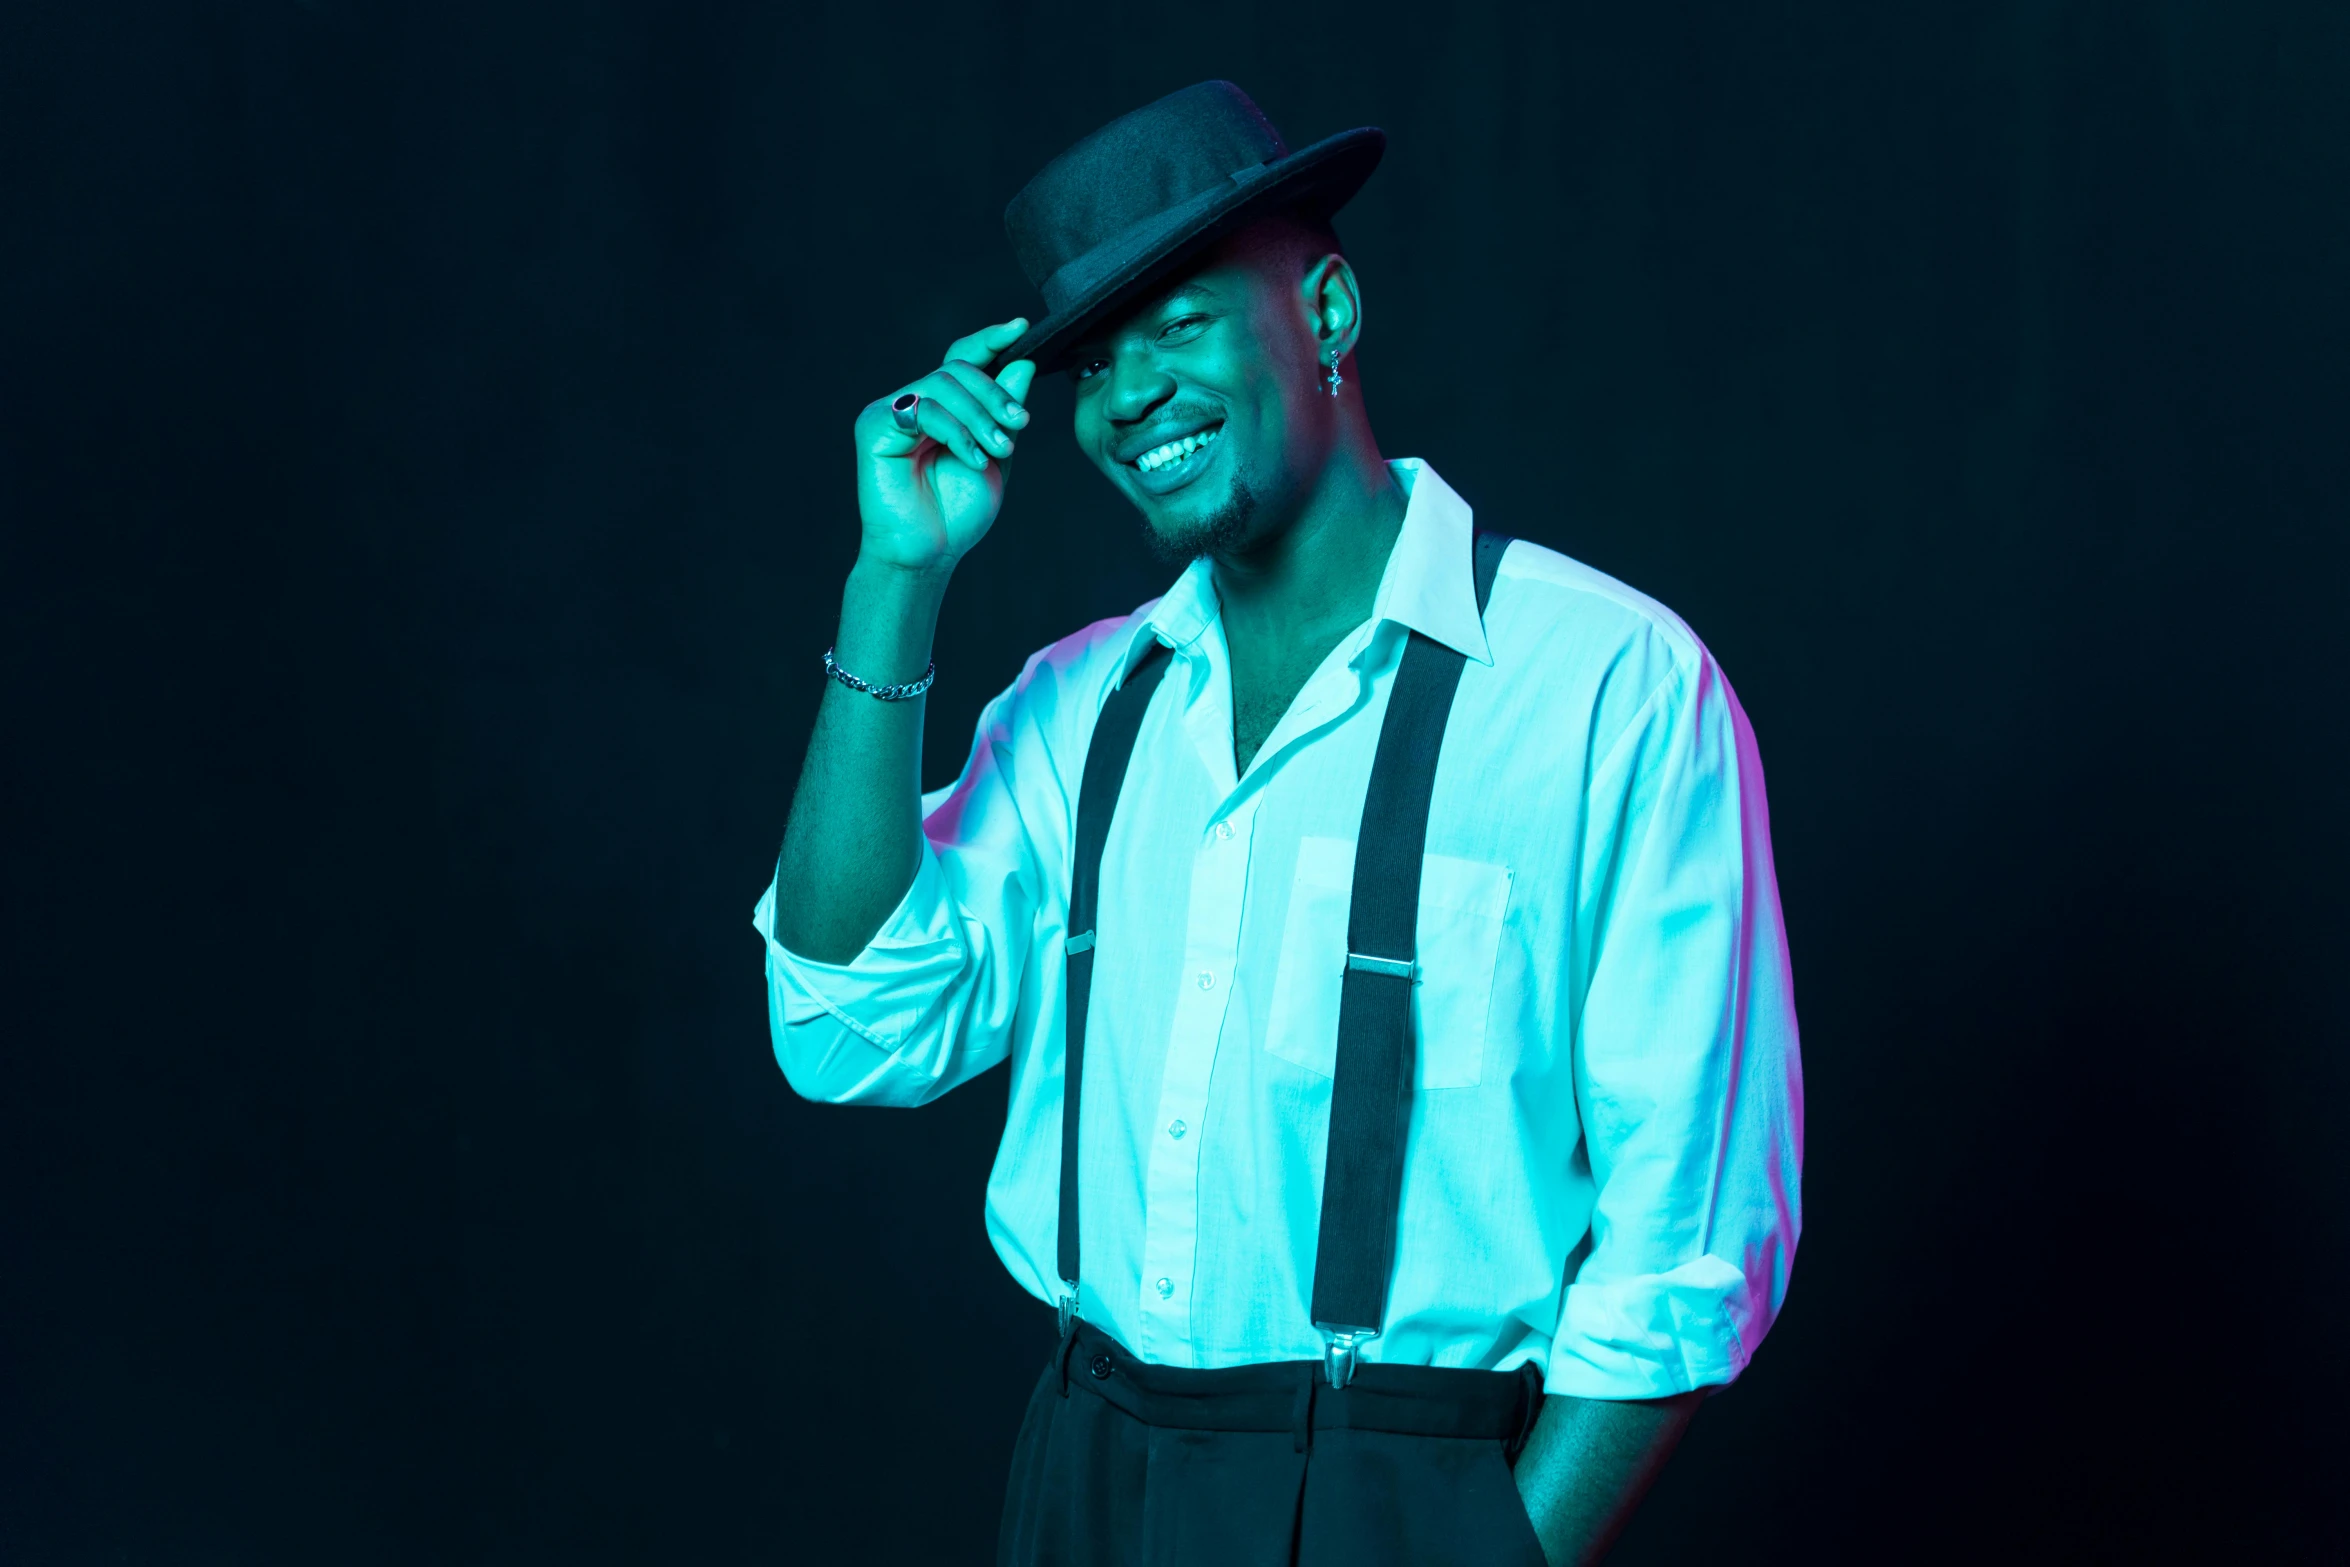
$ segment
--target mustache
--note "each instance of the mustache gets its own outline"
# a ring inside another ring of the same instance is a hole
[[[1156,412],[1150,423],[1152,428],[1190,428],[1204,422],[1220,422],[1225,416],[1221,408],[1202,402],[1178,401],[1167,405]],[[1138,430],[1136,434],[1146,434],[1148,430]]]

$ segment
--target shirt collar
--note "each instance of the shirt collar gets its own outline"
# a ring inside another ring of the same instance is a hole
[[[1372,624],[1392,621],[1487,665],[1493,663],[1473,589],[1473,510],[1423,459],[1403,458],[1387,464],[1408,498],[1406,513],[1374,599]],[[1195,559],[1158,602],[1142,616],[1127,647],[1125,665],[1130,671],[1146,636],[1179,650],[1197,639],[1221,614],[1209,559]]]
[[[1193,560],[1161,599],[1147,609],[1127,652],[1127,667],[1131,670],[1144,638],[1154,635],[1172,649],[1181,650],[1197,639],[1220,616],[1220,600],[1213,583],[1212,562],[1204,556]]]
[[[1405,457],[1388,465],[1408,497],[1407,512],[1374,601],[1373,622],[1392,621],[1487,665],[1493,662],[1475,595],[1473,568],[1473,510],[1424,460]]]

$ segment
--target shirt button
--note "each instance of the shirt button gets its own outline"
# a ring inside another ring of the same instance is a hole
[[[1217,837],[1221,840],[1229,841],[1234,835],[1234,829],[1229,821],[1221,821],[1216,824],[1215,832]]]
[[[1213,972],[1204,970],[1197,975],[1197,986],[1204,991],[1212,990],[1215,983]]]
[[[1168,1135],[1172,1138],[1178,1140],[1182,1139],[1187,1131],[1186,1123],[1180,1119],[1176,1119],[1167,1128]]]
[[[1162,1299],[1171,1298],[1173,1291],[1173,1284],[1171,1278],[1161,1277],[1155,1282],[1155,1288]]]

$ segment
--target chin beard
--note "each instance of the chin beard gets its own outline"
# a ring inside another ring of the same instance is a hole
[[[1163,531],[1144,518],[1143,530],[1152,553],[1163,565],[1187,565],[1195,559],[1237,547],[1249,537],[1258,506],[1258,497],[1244,476],[1236,476],[1224,501],[1212,512],[1174,531]]]

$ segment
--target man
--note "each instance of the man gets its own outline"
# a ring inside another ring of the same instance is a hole
[[[1737,1376],[1783,1300],[1798,1228],[1800,1096],[1795,1023],[1755,743],[1728,685],[1700,642],[1662,607],[1561,555],[1473,533],[1468,507],[1424,463],[1381,459],[1352,370],[1363,296],[1327,222],[1376,165],[1385,139],[1365,128],[1292,153],[1237,87],[1208,82],[1138,110],[1064,153],[1013,200],[1006,224],[1051,313],[980,331],[856,423],[862,540],[773,888],[761,903],[776,1053],[797,1092],[826,1101],[918,1105],[1009,1057],[1014,1081],[986,1213],[998,1254],[1028,1290],[1061,1306],[1062,1338],[1021,1429],[1000,1543],[1004,1563],[1563,1563],[1596,1560],[1678,1438],[1700,1392]],[[1075,380],[1075,439],[1185,570],[1165,597],[1044,649],[985,713],[963,776],[937,796],[918,795],[920,712],[935,618],[954,565],[995,520],[1034,372],[1066,367]]]

